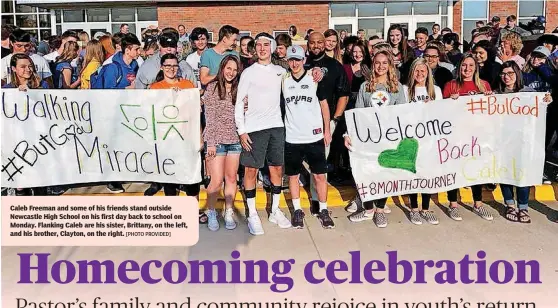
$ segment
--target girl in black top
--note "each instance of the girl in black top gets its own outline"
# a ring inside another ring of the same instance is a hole
[[[487,81],[490,84],[491,88],[498,88],[499,79],[499,74],[501,70],[501,64],[496,62],[497,52],[492,43],[487,40],[483,40],[476,43],[472,52],[475,59],[479,66],[480,79]]]

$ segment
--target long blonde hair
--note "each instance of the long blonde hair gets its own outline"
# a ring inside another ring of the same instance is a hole
[[[56,63],[63,62],[70,62],[77,58],[78,56],[79,47],[77,42],[73,41],[69,41],[65,43],[63,51],[61,55],[57,57],[56,62]]]
[[[96,61],[102,64],[105,58],[105,57],[103,49],[101,42],[95,39],[88,41],[85,51],[85,57],[84,61],[80,75],[81,75],[88,65],[90,63],[94,61]]]
[[[466,59],[472,59],[475,64],[475,72],[473,76],[473,81],[475,85],[479,90],[479,91],[483,93],[487,90],[484,85],[480,77],[480,68],[477,62],[471,53],[467,55],[459,62],[457,77],[455,78],[458,88],[454,90],[457,90],[458,93],[460,89],[463,86],[464,82],[461,72],[461,67]]]
[[[343,57],[341,51],[340,44],[341,46],[340,38],[336,30],[332,29],[329,29],[324,32],[324,38],[326,38],[326,39],[331,36],[335,36],[337,41],[336,47],[335,47],[333,51],[334,53],[333,58],[339,62],[339,63],[343,64]]]
[[[408,95],[411,100],[415,95],[415,88],[417,83],[414,77],[414,73],[419,65],[424,65],[427,69],[427,75],[425,85],[428,95],[432,101],[436,99],[434,81],[433,75],[431,69],[424,58],[416,58],[412,63],[409,74],[408,81]]]
[[[367,92],[376,92],[376,87],[379,83],[376,76],[375,69],[375,63],[376,59],[379,55],[383,55],[387,57],[389,65],[387,75],[387,82],[386,86],[390,93],[398,93],[399,83],[394,62],[393,56],[391,52],[384,50],[382,50],[377,52],[374,56],[372,60],[372,66],[370,76],[370,80],[367,86]]]

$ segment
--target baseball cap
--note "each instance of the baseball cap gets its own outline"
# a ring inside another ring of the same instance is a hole
[[[303,48],[301,46],[297,45],[293,45],[293,46],[288,47],[286,59],[294,59],[303,60],[305,57],[305,52]]]
[[[177,48],[178,44],[178,42],[175,36],[171,33],[164,33],[159,36],[159,44],[160,44],[162,48],[166,48],[170,47],[173,48]]]
[[[493,22],[500,22],[500,17],[498,16],[493,16],[491,20]]]
[[[107,35],[103,32],[96,32],[94,36],[93,37],[93,38],[98,40],[100,38],[102,38],[100,37]]]
[[[545,57],[549,57],[550,56],[550,52],[546,47],[542,46],[538,46],[531,52],[534,53],[538,53],[544,55]]]

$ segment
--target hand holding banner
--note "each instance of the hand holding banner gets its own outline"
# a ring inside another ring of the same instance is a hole
[[[544,93],[516,93],[512,94],[486,96],[482,95],[461,97],[457,100],[449,99],[433,101],[426,104],[409,104],[376,109],[369,108],[355,109],[346,112],[347,126],[353,149],[350,153],[352,169],[358,192],[363,201],[414,193],[436,193],[477,184],[500,183],[522,186],[528,186],[540,184],[544,163],[546,105],[543,101]]]

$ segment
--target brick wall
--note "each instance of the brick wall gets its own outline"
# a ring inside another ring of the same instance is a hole
[[[558,28],[558,2],[553,0],[547,0],[546,5],[546,19],[547,23],[546,28],[547,32],[552,32],[557,26]]]
[[[454,33],[456,33],[460,34],[461,33],[461,29],[462,9],[462,2],[460,1],[455,3],[454,2],[453,11],[453,25],[452,29]]]
[[[489,22],[493,16],[499,16],[501,20],[500,23],[502,26],[506,26],[506,20],[507,16],[512,15],[517,15],[518,9],[518,1],[490,1],[489,10]]]
[[[214,33],[214,40],[217,41],[219,28],[223,25],[228,24],[235,26],[241,31],[251,31],[252,37],[263,31],[271,33],[275,30],[287,30],[292,23],[296,26],[300,35],[304,36],[307,29],[311,28],[315,30],[324,31],[329,27],[329,7],[328,2],[318,3],[305,3],[301,1],[294,4],[241,2],[237,3],[193,3],[185,5],[167,4],[159,3],[158,12],[158,21],[160,28],[169,26],[176,27],[180,24],[184,24],[188,31],[197,26],[202,26]]]

